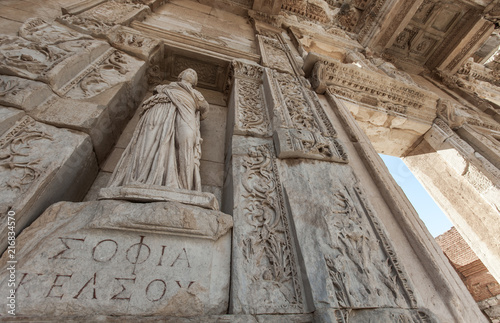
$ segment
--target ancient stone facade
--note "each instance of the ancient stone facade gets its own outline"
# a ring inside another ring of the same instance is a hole
[[[497,281],[500,277],[500,106],[497,56],[492,56],[499,43],[495,28],[500,18],[500,7],[496,1],[384,0],[200,0],[135,0],[39,1],[18,0],[0,4],[0,202],[1,292],[5,305],[0,313],[2,320],[80,320],[137,321],[155,319],[176,322],[487,322],[483,314],[376,153],[402,157],[450,217],[456,227]],[[187,186],[178,177],[189,177]]]

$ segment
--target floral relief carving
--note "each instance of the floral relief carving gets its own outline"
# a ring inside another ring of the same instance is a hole
[[[283,99],[291,124],[289,125],[297,129],[320,129],[320,128],[310,107],[302,91],[300,83],[290,74],[273,71],[273,75],[283,96]]]
[[[276,69],[280,71],[289,73],[293,74],[294,72],[287,54],[286,49],[279,39],[279,35],[276,35],[276,38],[271,38],[266,36],[258,35],[259,42],[261,43],[261,47],[263,51],[262,55],[263,57],[263,65]]]
[[[238,95],[237,93],[238,101],[238,125],[239,129],[251,133],[265,136],[268,135],[270,125],[267,114],[261,88],[260,82],[254,82],[247,80],[237,80],[238,88]]]
[[[244,189],[244,212],[246,221],[252,228],[247,238],[242,241],[243,255],[247,263],[247,272],[254,286],[252,290],[256,294],[249,297],[256,296],[265,291],[274,296],[267,299],[254,300],[265,303],[265,307],[281,306],[302,309],[302,293],[299,281],[295,256],[292,247],[292,240],[288,220],[285,209],[285,203],[278,171],[272,154],[273,146],[263,145],[264,146],[253,147],[243,161],[243,168],[242,185]]]
[[[338,191],[333,197],[333,203],[330,214],[325,216],[330,237],[331,252],[325,256],[325,262],[332,285],[334,299],[339,307],[344,308],[374,306],[414,307],[417,303],[407,278],[383,229],[379,223],[371,207],[364,197],[360,187],[356,186],[352,191],[346,187]],[[350,272],[356,272],[356,275],[349,275]]]
[[[38,164],[40,163],[40,159],[34,159],[30,158],[30,151],[37,140],[53,140],[53,136],[38,128],[34,119],[26,116],[0,140],[0,166],[5,169],[10,170],[9,179],[6,184],[9,189],[17,189],[22,190],[25,185],[29,184],[38,178],[43,171]]]
[[[129,62],[126,57],[126,55],[117,50],[111,49],[108,53],[102,56],[100,60],[89,66],[87,72],[81,73],[79,77],[68,84],[60,91],[68,97],[79,99],[92,97],[123,81],[123,77],[129,70],[127,66]]]

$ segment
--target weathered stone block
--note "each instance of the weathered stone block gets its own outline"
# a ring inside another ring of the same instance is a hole
[[[348,162],[347,153],[341,144],[337,139],[324,137],[321,134],[305,130],[287,129],[277,129],[273,135],[278,158],[306,158],[330,161],[346,163]]]
[[[0,135],[1,135],[13,126],[15,123],[17,121],[25,115],[23,111],[16,109],[0,106]]]
[[[12,76],[0,75],[0,104],[13,107],[27,111],[30,111],[41,104],[53,94],[53,93],[49,86],[44,83],[32,81],[22,78]]]
[[[60,129],[37,122],[26,115],[0,138],[0,183],[3,188],[0,200],[1,221],[6,221],[7,210],[13,210],[16,214],[16,233],[20,231],[38,217],[50,204],[62,200],[78,200],[84,197],[97,173],[97,165],[89,137],[85,134],[65,129]],[[7,237],[7,227],[3,226],[0,235]],[[0,249],[3,251],[7,243],[6,239],[0,242]]]
[[[65,98],[60,98],[55,95],[41,106],[29,113],[38,120],[54,125],[82,131],[90,135],[99,163],[103,162],[119,136],[138,104],[137,100],[143,96],[146,90],[145,77],[146,63],[114,49],[111,49],[102,55],[97,61],[59,91]]]
[[[213,194],[206,192],[201,192],[174,188],[163,186],[135,184],[137,185],[131,185],[115,187],[109,187],[101,189],[99,195],[99,199],[106,199],[125,200],[142,202],[163,201],[174,201],[182,203],[201,207],[214,210],[218,210],[219,206],[215,197]]]
[[[17,239],[17,270],[19,287],[16,297],[17,315],[56,317],[62,315],[155,315],[188,316],[222,314],[227,311],[229,288],[230,242],[232,222],[231,216],[218,212],[171,202],[147,203],[135,203],[120,201],[100,201],[96,202],[72,203],[63,202],[53,205]],[[3,269],[1,279],[3,286],[7,286],[8,272]],[[5,268],[7,259],[6,253],[0,261]]]
[[[148,61],[152,56],[161,52],[161,48],[163,44],[160,40],[154,38],[148,37],[144,34],[131,28],[125,27],[120,25],[112,28],[106,35],[110,43],[115,47],[129,54],[137,57],[143,60]]]
[[[24,38],[13,36],[0,35],[0,50],[5,53],[0,59],[0,73],[46,82],[53,90],[58,90],[78,74],[109,48],[109,43],[95,40],[88,36],[46,22],[40,18],[34,18],[27,21],[20,29],[19,34]]]

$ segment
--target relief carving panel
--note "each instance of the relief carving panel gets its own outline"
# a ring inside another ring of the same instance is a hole
[[[271,135],[270,123],[262,86],[262,78],[264,69],[259,66],[246,64],[236,61],[233,64],[234,82],[233,89],[234,93],[235,125],[234,133],[242,135],[250,135],[263,137]]]
[[[248,154],[239,156],[232,167],[237,167],[238,177],[241,181],[237,185],[241,195],[235,198],[240,200],[234,213],[235,229],[233,239],[233,276],[232,292],[234,301],[233,306],[233,313],[303,313],[303,299],[301,283],[299,277],[297,260],[293,248],[290,224],[286,211],[285,201],[276,162],[274,158],[272,145],[262,145],[249,148]]]
[[[270,88],[274,95],[271,105],[274,111],[274,139],[279,158],[309,158],[340,162],[347,162],[347,154],[339,140],[335,139],[337,133],[325,112],[315,93],[308,89],[304,83],[294,76],[287,73],[282,73],[274,70],[268,73]]]

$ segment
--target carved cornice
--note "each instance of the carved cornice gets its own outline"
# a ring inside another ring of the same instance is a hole
[[[362,69],[352,64],[344,64],[337,61],[317,61],[313,68],[311,84],[317,93],[324,93],[328,88],[331,93],[350,101],[367,104],[387,111],[422,120],[429,123],[436,117],[436,107],[438,96],[433,93],[372,71]]]
[[[163,40],[167,46],[188,50],[194,52],[204,52],[218,58],[233,60],[231,59],[245,59],[256,62],[259,62],[260,56],[256,54],[249,53],[215,44],[192,37],[169,31],[165,29],[143,23],[142,22],[134,21],[131,25],[133,28],[143,32],[147,35],[154,36]]]

